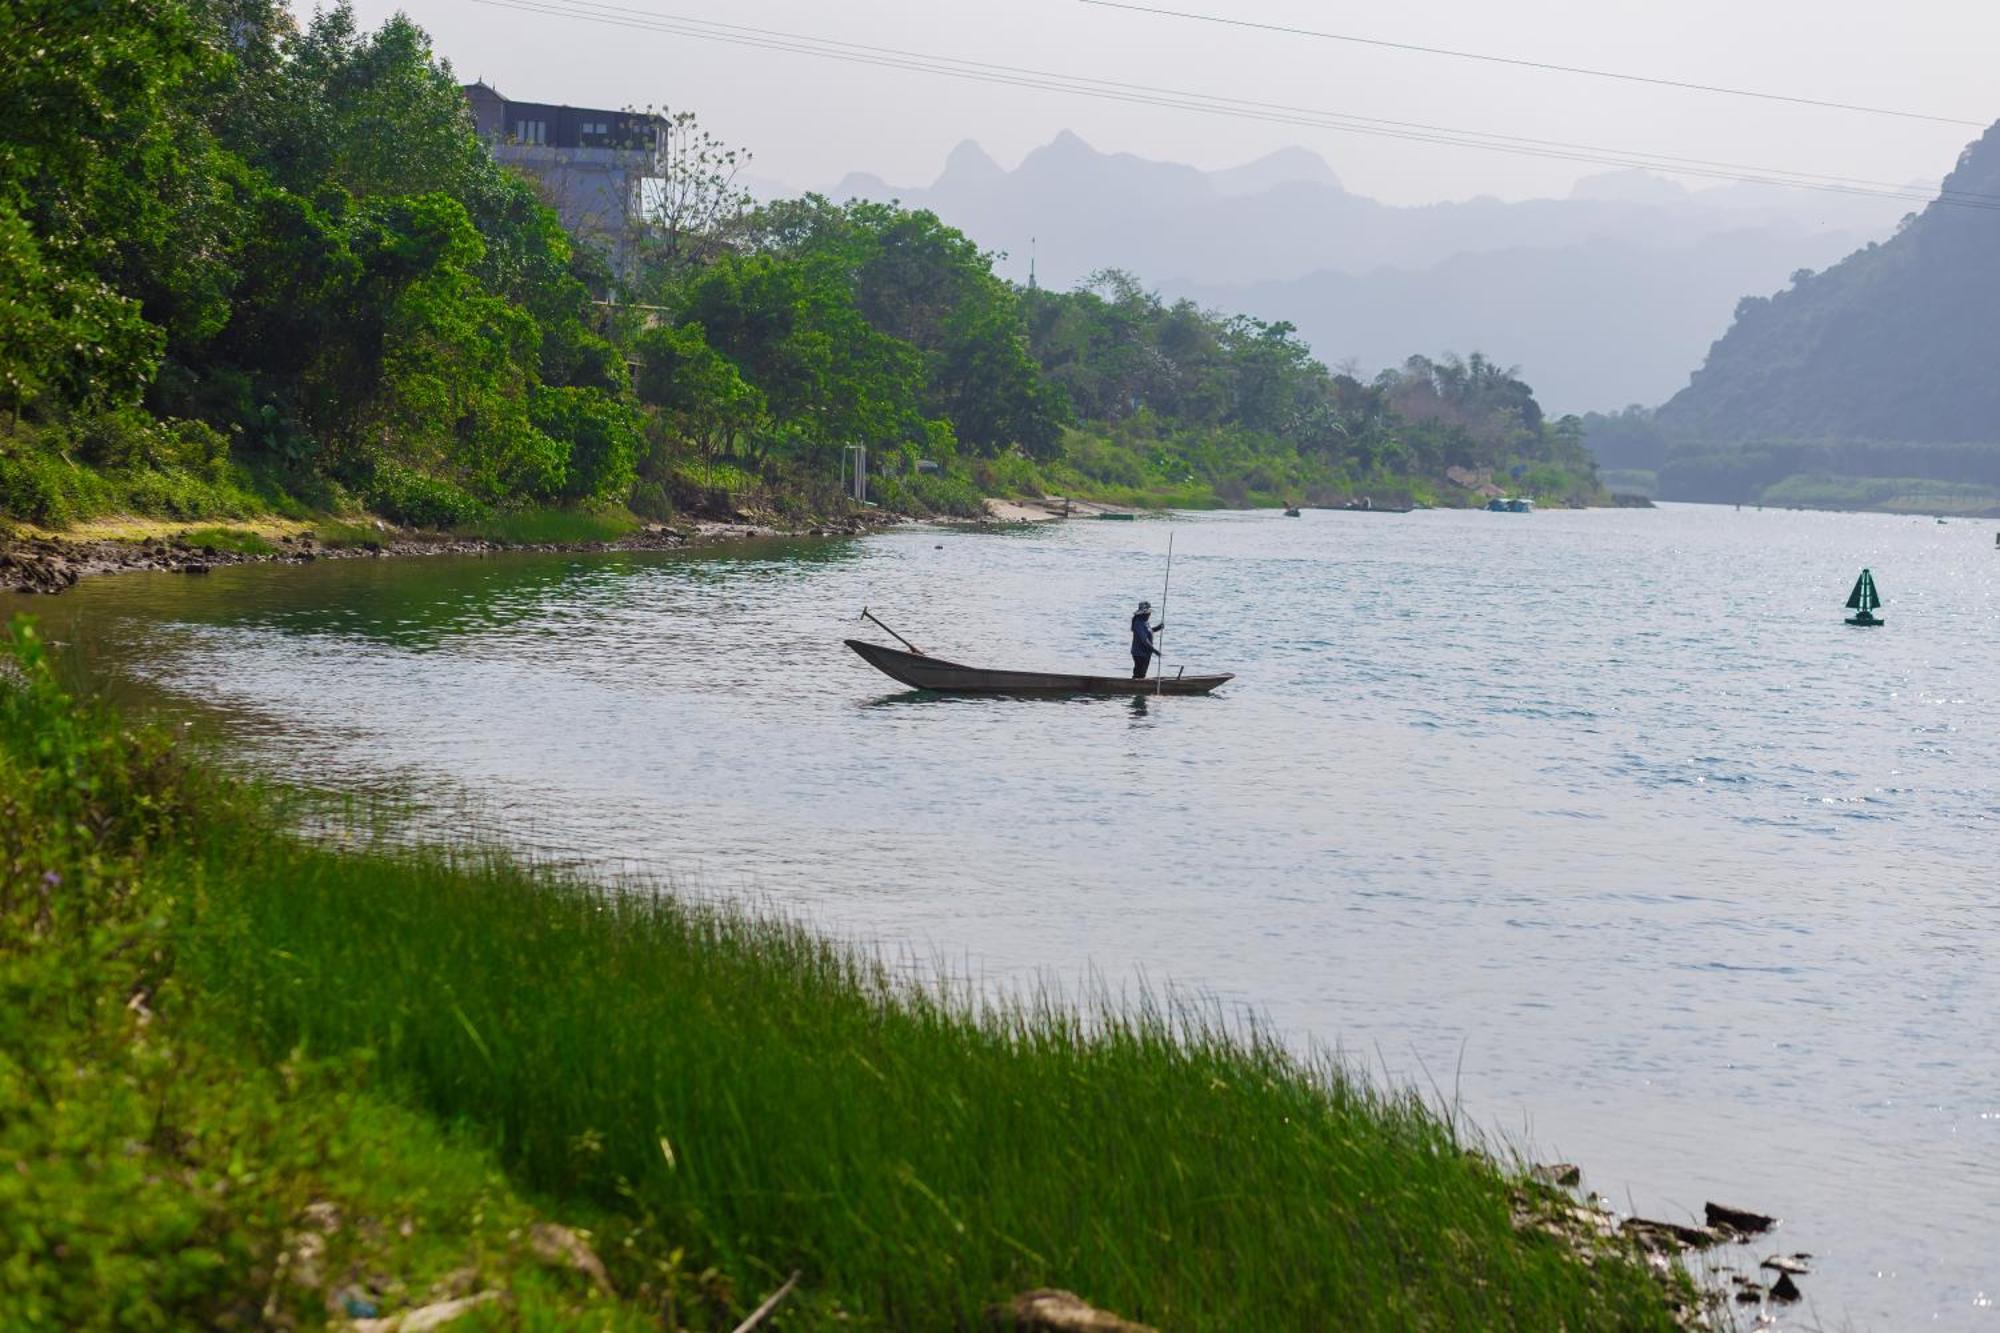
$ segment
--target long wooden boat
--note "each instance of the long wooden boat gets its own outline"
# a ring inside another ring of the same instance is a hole
[[[881,672],[912,688],[944,692],[1028,694],[1153,694],[1204,695],[1233,678],[1233,673],[1201,675],[1167,675],[1163,679],[1096,676],[1073,674],[982,669],[850,638],[844,643]]]

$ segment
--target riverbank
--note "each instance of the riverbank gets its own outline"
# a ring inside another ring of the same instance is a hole
[[[1696,1310],[1688,1280],[1615,1229],[1552,1226],[1569,1196],[1475,1152],[1415,1096],[1379,1091],[1328,1061],[1306,1063],[1206,1006],[1156,998],[1075,1008],[1043,995],[997,1004],[902,972],[774,918],[593,885],[472,852],[333,850],[287,834],[282,805],[217,776],[201,761],[62,697],[29,639],[0,697],[0,900],[10,994],[0,1074],[9,1155],[5,1240],[28,1260],[0,1266],[0,1299],[23,1327],[384,1319],[460,1300],[505,1311],[527,1326],[730,1328],[797,1272],[781,1310],[796,1326],[973,1327],[1029,1290],[1058,1287],[1152,1327],[1678,1327]]]
[[[22,528],[10,536],[0,531],[0,591],[52,594],[63,592],[84,577],[127,572],[170,572],[200,576],[218,567],[247,563],[311,563],[319,560],[481,554],[503,551],[590,552],[694,549],[754,539],[859,535],[910,521],[899,515],[863,510],[858,514],[799,522],[714,520],[618,525],[602,535],[572,535],[599,525],[563,523],[564,535],[538,540],[531,524],[508,536],[399,529],[380,520],[301,521],[285,520],[214,524],[177,524],[131,519],[83,525],[64,533]]]

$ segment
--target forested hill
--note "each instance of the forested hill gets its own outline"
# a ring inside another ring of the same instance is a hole
[[[1929,443],[2000,443],[2000,251],[2000,123],[1964,151],[1941,196],[1884,243],[1870,245],[1821,273],[1799,272],[1788,290],[1740,302],[1734,323],[1684,389],[1659,410],[1658,422],[1670,437],[1695,445],[1758,441],[1836,440]]]

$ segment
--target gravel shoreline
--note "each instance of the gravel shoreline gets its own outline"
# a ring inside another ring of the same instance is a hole
[[[306,564],[326,559],[394,558],[498,553],[504,551],[593,552],[695,549],[757,539],[856,536],[909,521],[901,516],[870,514],[787,527],[751,522],[701,521],[677,525],[651,524],[616,540],[569,543],[515,543],[406,532],[384,527],[379,541],[323,543],[310,533],[270,538],[274,551],[247,553],[191,542],[184,535],[137,540],[74,539],[57,536],[0,538],[0,591],[59,595],[85,577],[132,572],[173,572],[198,576],[222,566],[252,563]]]

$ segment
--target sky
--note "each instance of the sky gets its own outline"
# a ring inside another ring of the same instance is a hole
[[[1295,144],[1320,153],[1350,190],[1405,205],[1486,195],[1510,199],[1566,195],[1576,179],[1607,167],[980,82],[590,21],[575,0],[522,0],[563,14],[525,12],[475,0],[353,0],[360,19],[372,27],[400,8],[424,27],[464,81],[481,78],[511,98],[592,106],[661,106],[694,111],[709,131],[754,153],[753,175],[796,189],[826,189],[853,170],[901,185],[929,185],[954,144],[973,138],[1007,168],[1066,128],[1101,149],[1219,169]],[[597,0],[598,12],[638,21],[670,16],[1198,94],[1602,148],[1890,182],[1937,182],[1978,128],[1650,87],[1135,13],[1061,0]],[[1282,0],[1132,0],[1140,5],[1980,121],[2000,120],[2000,3],[1984,0],[1631,0],[1433,0],[1422,8]]]

